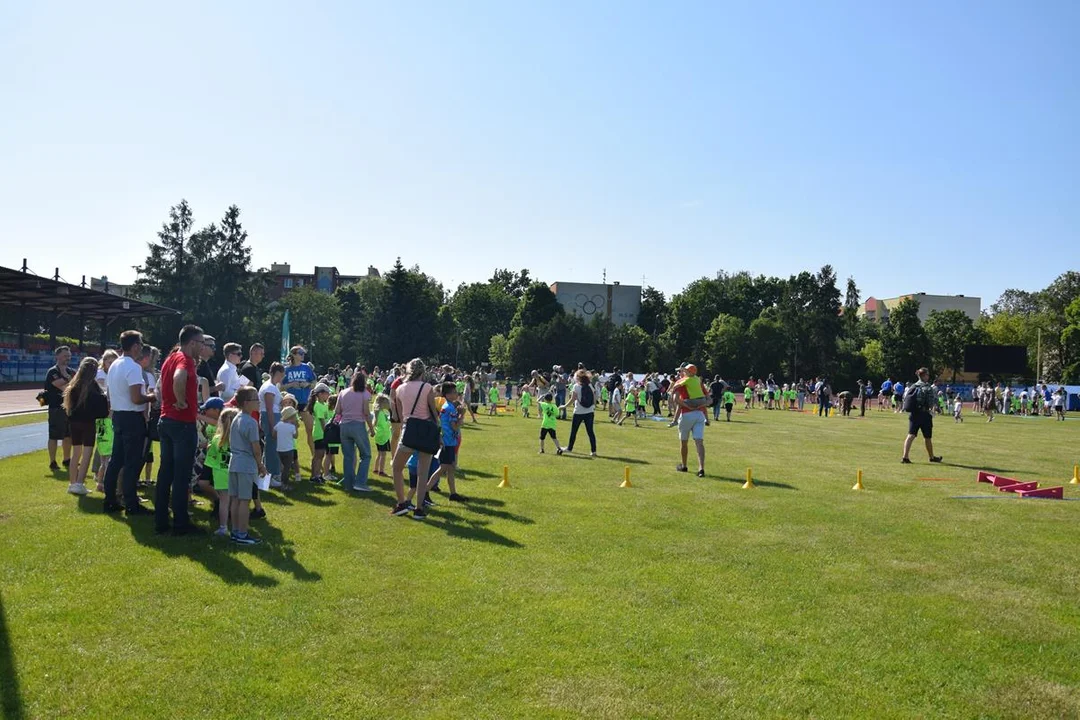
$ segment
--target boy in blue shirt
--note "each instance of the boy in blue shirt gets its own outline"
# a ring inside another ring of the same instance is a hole
[[[442,385],[442,395],[445,401],[439,415],[439,423],[442,447],[438,453],[439,467],[429,478],[427,484],[427,494],[433,489],[442,475],[446,476],[450,491],[449,500],[453,502],[463,502],[467,499],[456,493],[455,474],[458,447],[460,443],[461,409],[458,403],[459,396],[455,383],[445,381]],[[418,521],[426,518],[426,502],[424,507],[416,507],[413,511],[413,518]],[[411,503],[412,499],[411,490],[407,501]]]

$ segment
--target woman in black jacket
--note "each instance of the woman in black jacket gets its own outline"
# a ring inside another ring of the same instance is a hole
[[[77,495],[86,495],[88,491],[85,482],[96,438],[96,420],[108,418],[109,412],[108,400],[96,380],[98,361],[90,356],[83,359],[72,381],[65,387],[63,405],[69,419],[72,441],[72,460],[69,470],[69,493]]]

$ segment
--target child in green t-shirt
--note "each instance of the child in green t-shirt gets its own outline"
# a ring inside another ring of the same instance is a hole
[[[311,479],[313,483],[320,484],[324,483],[324,465],[326,465],[325,472],[329,475],[329,463],[326,462],[328,445],[325,435],[325,429],[332,417],[328,402],[330,395],[329,390],[324,386],[316,389],[322,390],[315,394],[315,401],[312,410],[313,420],[312,437],[314,448]]]
[[[341,453],[340,426],[330,423],[324,428],[324,437],[327,443],[327,454],[324,460],[323,481],[337,482],[340,478],[336,474],[336,457]],[[330,395],[328,402],[328,407],[331,418],[335,415],[338,395]]]
[[[609,392],[605,384],[601,389],[601,400],[603,405],[603,409],[607,410],[609,398]]]
[[[96,439],[95,443],[100,463],[96,477],[96,492],[104,492],[103,480],[113,450],[113,433],[112,416],[95,420]]]
[[[639,427],[636,411],[637,409],[637,393],[632,389],[627,392],[625,404],[625,415],[621,418],[617,424],[621,426],[627,417],[632,417],[635,427]]]
[[[499,393],[497,385],[493,384],[489,390],[488,394],[489,402],[489,416],[495,415],[497,414],[499,399]]]
[[[543,454],[545,451],[545,437],[550,436],[555,444],[557,453],[559,455],[563,454],[563,449],[559,444],[556,435],[558,408],[553,401],[553,397],[551,393],[547,393],[541,399],[539,406],[539,416],[541,420],[541,429],[539,438],[540,446],[539,453]]]
[[[391,450],[391,443],[392,429],[390,417],[391,402],[389,396],[380,394],[375,398],[374,424],[375,432],[374,441],[376,446],[377,454],[374,469],[376,476],[389,477],[385,470],[385,465],[387,456]]]
[[[228,487],[229,483],[230,434],[233,421],[240,414],[240,410],[235,408],[227,408],[220,414],[215,432],[208,445],[203,467],[210,469],[214,488],[218,499],[216,504],[219,523],[219,527],[214,535],[227,538],[230,506]]]
[[[729,389],[725,389],[723,394],[722,401],[726,414],[726,420],[730,423],[734,402],[735,404],[735,394]]]
[[[638,401],[637,405],[638,415],[643,418],[644,418],[648,404],[648,393],[646,387],[642,387],[638,394]]]
[[[528,386],[524,386],[521,391],[521,395],[519,403],[524,418],[529,418],[530,414],[530,409],[532,402],[532,397]]]
[[[753,396],[753,390],[748,385],[744,389],[744,409],[749,410],[751,407]]]

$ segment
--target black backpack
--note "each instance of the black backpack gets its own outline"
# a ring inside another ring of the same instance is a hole
[[[582,385],[579,385],[579,397],[581,406],[585,408],[592,408],[595,403],[595,397],[593,389],[590,384],[586,384]]]

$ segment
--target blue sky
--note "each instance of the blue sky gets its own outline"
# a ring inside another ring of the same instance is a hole
[[[842,279],[854,275],[865,297],[915,292],[979,294],[987,305],[1006,287],[1039,288],[1080,263],[1080,2],[856,2],[745,3],[360,3],[6,3],[0,10],[0,264],[17,267],[23,256],[39,274],[102,275],[128,282],[171,204],[187,197],[201,225],[217,219],[232,202],[240,205],[258,265],[287,261],[297,268],[336,264],[345,273],[389,267],[398,255],[449,285],[488,278],[495,267],[526,268],[545,281],[611,281],[651,284],[671,294],[696,277],[723,270],[784,275],[832,263]]]

